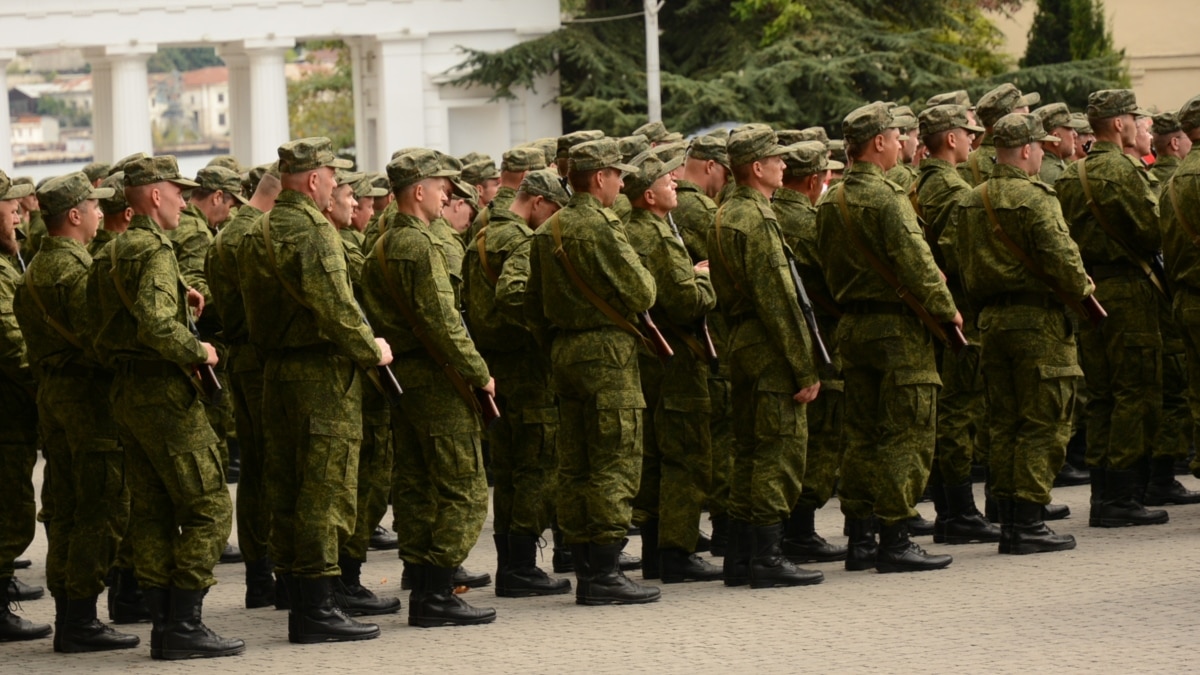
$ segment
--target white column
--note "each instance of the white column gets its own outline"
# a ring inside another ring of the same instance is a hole
[[[151,130],[147,59],[158,50],[156,45],[138,44],[100,47],[85,50],[85,54],[92,63],[94,72],[93,85],[94,96],[93,127],[96,146],[96,157],[102,161],[114,161],[132,153],[153,151]]]
[[[0,104],[0,168],[10,172],[13,168],[13,156],[11,140],[12,135],[11,128],[10,111],[7,94],[8,90],[6,72],[7,67],[16,54],[15,50],[0,50],[0,90],[3,94]]]
[[[369,140],[368,109],[367,95],[371,85],[371,67],[374,57],[374,52],[370,51],[370,42],[364,38],[345,38],[350,52],[352,91],[354,113],[356,162],[358,171],[374,171],[383,166],[375,155],[374,142]]]
[[[89,56],[91,69],[93,93],[92,120],[93,152],[95,160],[112,163],[125,156],[114,156],[111,129],[113,116],[112,103],[112,83],[110,62],[105,58]]]
[[[246,54],[236,48],[221,47],[217,52],[228,68],[229,76],[229,100],[231,145],[229,153],[244,163],[249,163],[251,154],[251,124],[249,60]]]
[[[427,146],[424,85],[426,77],[424,70],[423,45],[424,35],[406,34],[379,37],[376,47],[376,123],[377,127],[376,156],[386,163],[393,151],[404,147]]]
[[[284,68],[286,51],[294,45],[294,40],[289,40],[284,44],[275,43],[263,46],[253,46],[248,43],[246,52],[249,60],[248,79],[250,98],[251,135],[249,160],[252,165],[272,162],[278,158],[277,148],[290,138],[289,131],[287,88]]]

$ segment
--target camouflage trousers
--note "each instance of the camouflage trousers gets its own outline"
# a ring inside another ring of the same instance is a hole
[[[978,331],[972,330],[968,338],[972,343],[957,356],[946,349],[939,349],[941,360],[939,371],[943,386],[938,395],[938,415],[934,461],[931,471],[939,482],[946,485],[960,485],[970,481],[973,461],[987,462],[988,449],[987,414],[984,379],[982,373]]]
[[[812,510],[821,509],[833,495],[838,480],[843,454],[844,382],[840,379],[822,379],[820,391],[817,398],[807,405],[808,442],[800,495],[797,501],[797,507]]]
[[[551,386],[549,361],[537,351],[522,351],[486,354],[485,359],[497,385],[497,403],[503,413],[488,432],[493,482],[494,531],[498,534],[539,536],[551,524],[556,488],[558,409]]]
[[[226,398],[232,401],[240,451],[240,472],[237,487],[236,514],[239,545],[246,561],[256,561],[268,557],[271,515],[266,496],[268,478],[264,471],[264,447],[262,413],[263,395],[263,366],[253,345],[236,345],[230,347],[230,391]]]
[[[683,341],[671,340],[675,355],[665,366],[656,357],[642,356],[638,362],[643,395],[651,409],[643,417],[643,449],[641,478],[638,492],[633,501],[634,521],[658,520],[659,548],[693,552],[699,535],[698,524],[704,499],[710,490],[712,459],[709,431],[709,406],[706,362],[693,353]]]
[[[43,487],[43,502],[53,503],[48,528],[48,548],[46,564],[47,587],[56,598],[84,599],[96,596],[104,590],[104,579],[114,560],[130,516],[130,495],[125,478],[125,453],[118,441],[118,430],[108,400],[112,379],[97,372],[91,376],[48,373],[39,382],[38,405],[48,478]]]
[[[208,424],[202,402],[185,375],[172,364],[165,362],[121,363],[114,379],[110,401],[126,454],[126,475],[131,497],[131,513],[128,533],[138,582],[145,587],[200,590],[216,584],[212,571],[232,529],[232,506],[218,454],[216,438]]]
[[[1163,338],[1163,367],[1162,371],[1163,391],[1162,419],[1158,431],[1158,436],[1153,445],[1153,457],[1169,457],[1176,460],[1186,459],[1193,441],[1191,414],[1188,404],[1188,379],[1185,349],[1180,325],[1172,315],[1172,306],[1163,298],[1160,302],[1160,327]]]
[[[882,314],[859,315],[847,314],[838,326],[837,343],[842,360],[845,385],[845,450],[839,494],[843,513],[849,518],[863,519],[875,514],[884,525],[891,525],[917,515],[915,505],[927,483],[932,463],[937,417],[937,393],[941,383],[936,368],[932,335],[914,316]]]
[[[218,451],[221,458],[223,469],[228,469],[230,462],[230,454],[228,440],[232,437],[236,438],[236,428],[234,404],[231,396],[222,396],[220,401],[217,405],[206,404],[205,409],[207,419],[218,439]],[[227,393],[230,388],[230,376],[227,364],[229,357],[230,347],[221,342],[211,342],[218,351],[219,365],[214,368],[219,382]]]
[[[338,552],[355,525],[359,450],[362,438],[361,371],[344,356],[330,354],[331,348],[276,352],[268,357],[264,366],[263,411],[264,464],[267,500],[271,511],[270,554],[278,572],[293,574],[301,579],[340,575]]]
[[[1174,298],[1174,316],[1180,329],[1185,350],[1184,361],[1186,366],[1187,394],[1191,426],[1188,430],[1189,437],[1200,438],[1200,428],[1200,292],[1187,287],[1181,287],[1176,292]],[[1190,467],[1193,472],[1200,471],[1200,452],[1193,459]]]
[[[982,366],[986,385],[990,437],[993,443],[989,460],[990,492],[996,497],[1040,504],[1050,504],[1053,482],[1064,461],[1071,430],[1071,416],[1074,405],[1076,383],[1082,372],[1077,363],[1073,328],[1061,309],[1018,306],[986,307],[979,318],[983,334]]]
[[[444,373],[427,356],[423,355],[397,359],[392,366],[405,392],[398,407],[392,411],[391,421],[394,447],[393,492],[394,527],[399,541],[399,557],[406,562],[450,569],[462,564],[479,537],[487,512],[488,493],[482,453],[479,416],[460,396]]]
[[[359,453],[356,518],[353,530],[341,548],[341,554],[355,560],[366,560],[371,535],[387,511],[388,502],[392,487],[393,453],[391,429],[391,409],[387,399],[373,384],[365,383],[362,388],[363,400],[363,438]]]
[[[1081,362],[1089,390],[1087,433],[1087,465],[1122,470],[1131,469],[1140,459],[1151,454],[1161,421],[1163,397],[1162,340],[1160,336],[1157,292],[1145,278],[1131,275],[1098,280],[1095,296],[1108,312],[1108,317],[1100,329],[1084,324],[1079,337]]]
[[[709,427],[712,461],[712,477],[708,494],[707,504],[710,515],[715,517],[727,514],[729,507],[729,479],[732,469],[734,441],[732,423],[732,399],[730,382],[726,377],[710,375],[707,380],[710,403]]]
[[[0,582],[4,583],[13,573],[12,561],[23,552],[33,540],[36,526],[36,506],[33,482],[33,473],[37,457],[37,434],[38,420],[36,402],[24,388],[6,381],[0,375],[0,440],[0,504]]]
[[[551,349],[552,383],[559,402],[559,426],[556,445],[558,458],[558,521],[566,543],[611,544],[625,539],[631,522],[631,503],[640,480],[643,442],[642,415],[645,404],[641,391],[635,339],[614,327],[558,334]]]

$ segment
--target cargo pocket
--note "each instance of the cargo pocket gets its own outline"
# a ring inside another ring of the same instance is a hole
[[[196,497],[212,493],[219,489],[224,489],[224,479],[217,446],[209,445],[196,450],[184,443],[169,443],[167,448],[175,470],[177,482],[184,496]]]
[[[90,441],[87,449],[80,458],[81,464],[78,474],[96,488],[95,494],[107,501],[121,498],[124,493],[126,485],[125,472],[125,452],[116,439],[95,438]]]
[[[309,420],[309,446],[306,459],[308,471],[307,476],[327,484],[340,485],[350,488],[357,488],[358,458],[358,449],[363,437],[361,425],[342,420],[312,416]]]
[[[1078,365],[1064,366],[1039,365],[1038,369],[1042,385],[1046,392],[1048,405],[1053,405],[1054,419],[1062,421],[1068,420],[1074,408],[1077,389],[1077,380],[1083,376],[1083,371]]]
[[[937,390],[941,387],[941,381],[936,371],[914,370],[896,370],[893,375],[894,391],[883,393],[885,397],[895,397],[895,401],[881,401],[885,416],[895,416],[887,421],[892,426],[908,426],[914,424],[921,426],[931,426],[935,423]]]
[[[608,448],[635,448],[637,457],[640,457],[643,445],[642,440],[642,423],[641,410],[645,408],[645,400],[640,390],[612,390],[598,392],[595,398],[596,412],[596,427],[588,429],[590,435],[596,439],[596,443]]]
[[[464,414],[431,421],[428,426],[428,432],[433,445],[434,456],[428,463],[436,474],[456,478],[467,477],[481,470],[482,464],[482,455],[478,416]]]
[[[1117,369],[1124,375],[1129,383],[1153,383],[1157,384],[1162,382],[1162,365],[1161,360],[1162,344],[1160,335],[1156,333],[1142,332],[1127,332],[1121,338],[1123,364]]]
[[[754,414],[755,436],[760,437],[795,436],[802,433],[801,425],[805,423],[805,407],[795,402],[792,397],[798,390],[789,371],[773,370],[761,376],[755,384],[754,399]]]

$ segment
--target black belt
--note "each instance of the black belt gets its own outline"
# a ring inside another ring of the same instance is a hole
[[[1146,275],[1140,268],[1130,263],[1124,262],[1119,262],[1115,263],[1091,265],[1089,273],[1095,281],[1118,277],[1127,277],[1142,278]]]
[[[322,343],[320,344],[297,347],[279,348],[267,350],[268,357],[304,356],[305,355],[323,355],[332,356],[341,355],[341,351],[337,345],[330,343]]]
[[[130,375],[142,377],[156,377],[178,375],[184,374],[179,365],[165,360],[131,360],[121,363],[118,367],[118,371]]]
[[[48,374],[59,377],[83,378],[87,379],[104,378],[111,378],[112,372],[98,367],[69,363],[62,366],[46,368]]]
[[[859,301],[852,301],[842,304],[842,309],[845,314],[853,314],[868,315],[875,314],[898,315],[908,315],[910,312],[906,305],[900,303],[870,300],[863,300]]]
[[[1056,297],[1047,293],[1029,292],[1012,292],[993,295],[984,302],[984,306],[1026,306],[1047,309],[1064,309],[1063,303]]]

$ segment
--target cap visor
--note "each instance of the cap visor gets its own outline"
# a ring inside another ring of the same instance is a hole
[[[439,169],[424,178],[435,178],[439,177],[456,178],[460,176],[461,172],[450,169]]]
[[[4,193],[0,200],[7,201],[22,198],[34,194],[35,190],[34,185],[26,183],[20,184],[12,184],[7,192]]]
[[[1135,117],[1152,117],[1154,113],[1140,107],[1131,112]]]
[[[845,164],[837,160],[829,159],[827,161],[827,165],[823,170],[838,171],[845,169]]]
[[[335,158],[324,165],[329,166],[339,169],[349,169],[353,168],[353,162],[349,160],[340,158]]]
[[[1039,139],[1042,142],[1061,142],[1062,140],[1061,138],[1056,136],[1048,134]]]
[[[231,193],[234,198],[242,205],[248,205],[250,204],[249,200],[245,198],[245,197],[238,193]]]
[[[174,183],[182,187],[188,187],[192,188],[199,187],[198,183],[194,181],[180,177],[181,178],[174,178],[164,179],[165,181]]]
[[[1020,97],[1014,106],[1014,108],[1023,106],[1027,107],[1036,105],[1041,101],[1040,93],[1035,92],[1031,92]]]
[[[93,188],[85,198],[86,199],[107,199],[115,195],[115,189],[108,187],[102,187],[100,188]]]
[[[961,128],[977,134],[987,131],[982,127],[974,125],[966,124],[961,126]]]
[[[640,171],[640,168],[624,163],[618,162],[603,168],[613,168],[625,174],[636,173]]]
[[[682,166],[684,160],[684,156],[677,156],[677,157],[665,163],[662,169],[663,174],[669,173]]]

